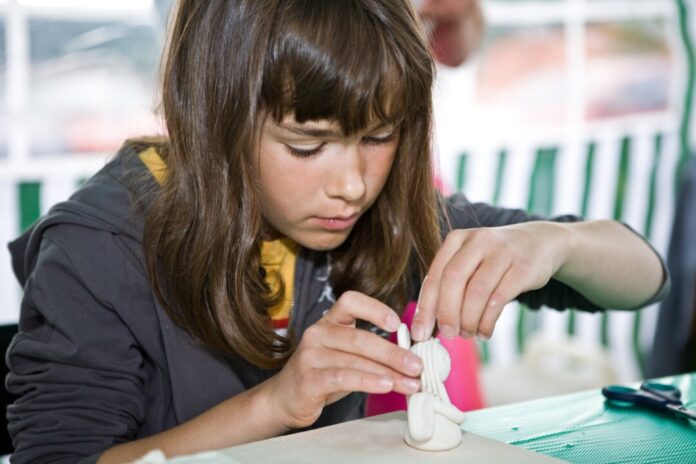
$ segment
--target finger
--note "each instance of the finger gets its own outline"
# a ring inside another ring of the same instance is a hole
[[[465,295],[469,285],[469,281],[482,264],[482,249],[469,247],[464,244],[451,258],[442,273],[436,311],[439,332],[445,337],[452,338],[461,332],[461,320],[463,304],[465,300]]]
[[[423,367],[422,361],[419,356],[392,343],[375,334],[365,330],[346,328],[335,326],[326,326],[326,335],[321,338],[321,344],[326,348],[356,355],[369,359],[407,376],[414,377],[421,375]]]
[[[336,393],[351,392],[359,391],[366,393],[386,393],[393,390],[394,383],[391,378],[373,374],[362,371],[346,368],[333,367],[316,371],[318,377],[317,384],[320,388],[322,397],[326,398],[331,396]]]
[[[411,339],[416,342],[424,341],[432,335],[435,323],[435,308],[437,304],[437,291],[439,279],[430,276],[426,276],[421,285],[417,303],[411,326]]]
[[[511,265],[510,259],[506,256],[495,255],[485,259],[468,280],[461,309],[461,313],[460,328],[462,337],[468,338],[478,334],[480,321],[495,289],[503,279],[505,274]]]
[[[323,315],[327,321],[336,325],[349,326],[354,325],[356,320],[360,319],[369,322],[387,332],[393,332],[397,330],[401,322],[399,317],[393,309],[379,301],[373,298],[361,293],[353,291],[348,291],[343,293],[334,306]]]
[[[360,370],[374,374],[389,377],[394,377],[400,374],[389,367],[365,357],[350,353],[339,351],[316,348],[305,349],[301,355],[307,359],[306,363],[310,368],[317,369],[325,369],[335,367],[349,368],[355,370]]]
[[[489,339],[493,334],[497,322],[505,306],[522,292],[523,287],[521,282],[523,282],[524,276],[520,269],[512,266],[505,274],[491,295],[489,299],[479,322],[477,334],[480,338]]]
[[[434,259],[422,284],[416,311],[412,324],[411,334],[413,339],[418,342],[423,341],[430,337],[434,329],[436,310],[438,302],[438,295],[440,287],[440,281],[442,272],[450,258],[460,247],[467,235],[463,231],[454,231],[449,234],[438,251]]]
[[[313,367],[318,369],[339,368],[345,368],[357,371],[360,371],[392,379],[393,383],[393,391],[407,395],[415,393],[420,387],[420,379],[406,376],[386,366],[364,357],[349,353],[337,351],[332,351],[330,356],[322,356],[318,353],[313,351],[306,353],[310,356],[314,356],[316,360],[313,363]]]

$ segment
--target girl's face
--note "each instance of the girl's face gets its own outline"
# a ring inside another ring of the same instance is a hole
[[[398,128],[392,125],[377,125],[350,136],[345,136],[337,123],[328,120],[310,121],[301,124],[288,116],[279,124],[271,118],[265,118],[256,165],[260,176],[262,206],[265,220],[278,232],[305,247],[316,250],[331,250],[342,244],[349,235],[360,216],[366,212],[379,195],[388,177],[398,145]]]

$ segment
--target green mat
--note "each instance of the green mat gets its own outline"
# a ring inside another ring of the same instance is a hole
[[[461,428],[480,435],[505,442],[573,463],[696,463],[696,422],[641,407],[618,407],[606,404],[599,389],[584,392],[492,408],[471,412]],[[696,409],[696,373],[660,379],[657,382],[674,385],[681,389],[683,404],[692,409]]]

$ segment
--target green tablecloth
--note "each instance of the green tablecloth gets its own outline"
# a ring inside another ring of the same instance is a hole
[[[468,413],[463,429],[484,436],[574,463],[696,463],[696,422],[678,418],[668,413],[657,412],[641,407],[617,407],[606,404],[600,389],[579,393],[485,409]],[[683,404],[692,409],[696,409],[696,373],[687,375],[664,378],[657,381],[681,388]]]

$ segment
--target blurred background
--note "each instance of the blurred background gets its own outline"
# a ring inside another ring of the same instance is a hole
[[[667,254],[679,171],[689,155],[695,128],[690,112],[693,105],[694,70],[693,39],[696,35],[696,6],[687,0],[481,0],[485,21],[484,35],[475,52],[459,67],[440,66],[435,95],[436,110],[435,147],[441,181],[450,192],[463,191],[473,200],[529,209],[543,214],[576,213],[591,218],[620,219],[646,235],[660,252]],[[5,245],[55,203],[65,199],[84,179],[98,170],[128,136],[163,132],[156,113],[159,60],[170,0],[0,0],[0,244],[0,325],[17,323],[21,291],[13,277]],[[643,378],[656,328],[658,309],[655,305],[639,313],[584,314],[546,310],[532,312],[513,304],[504,311],[492,341],[479,343],[481,384],[487,406]]]

